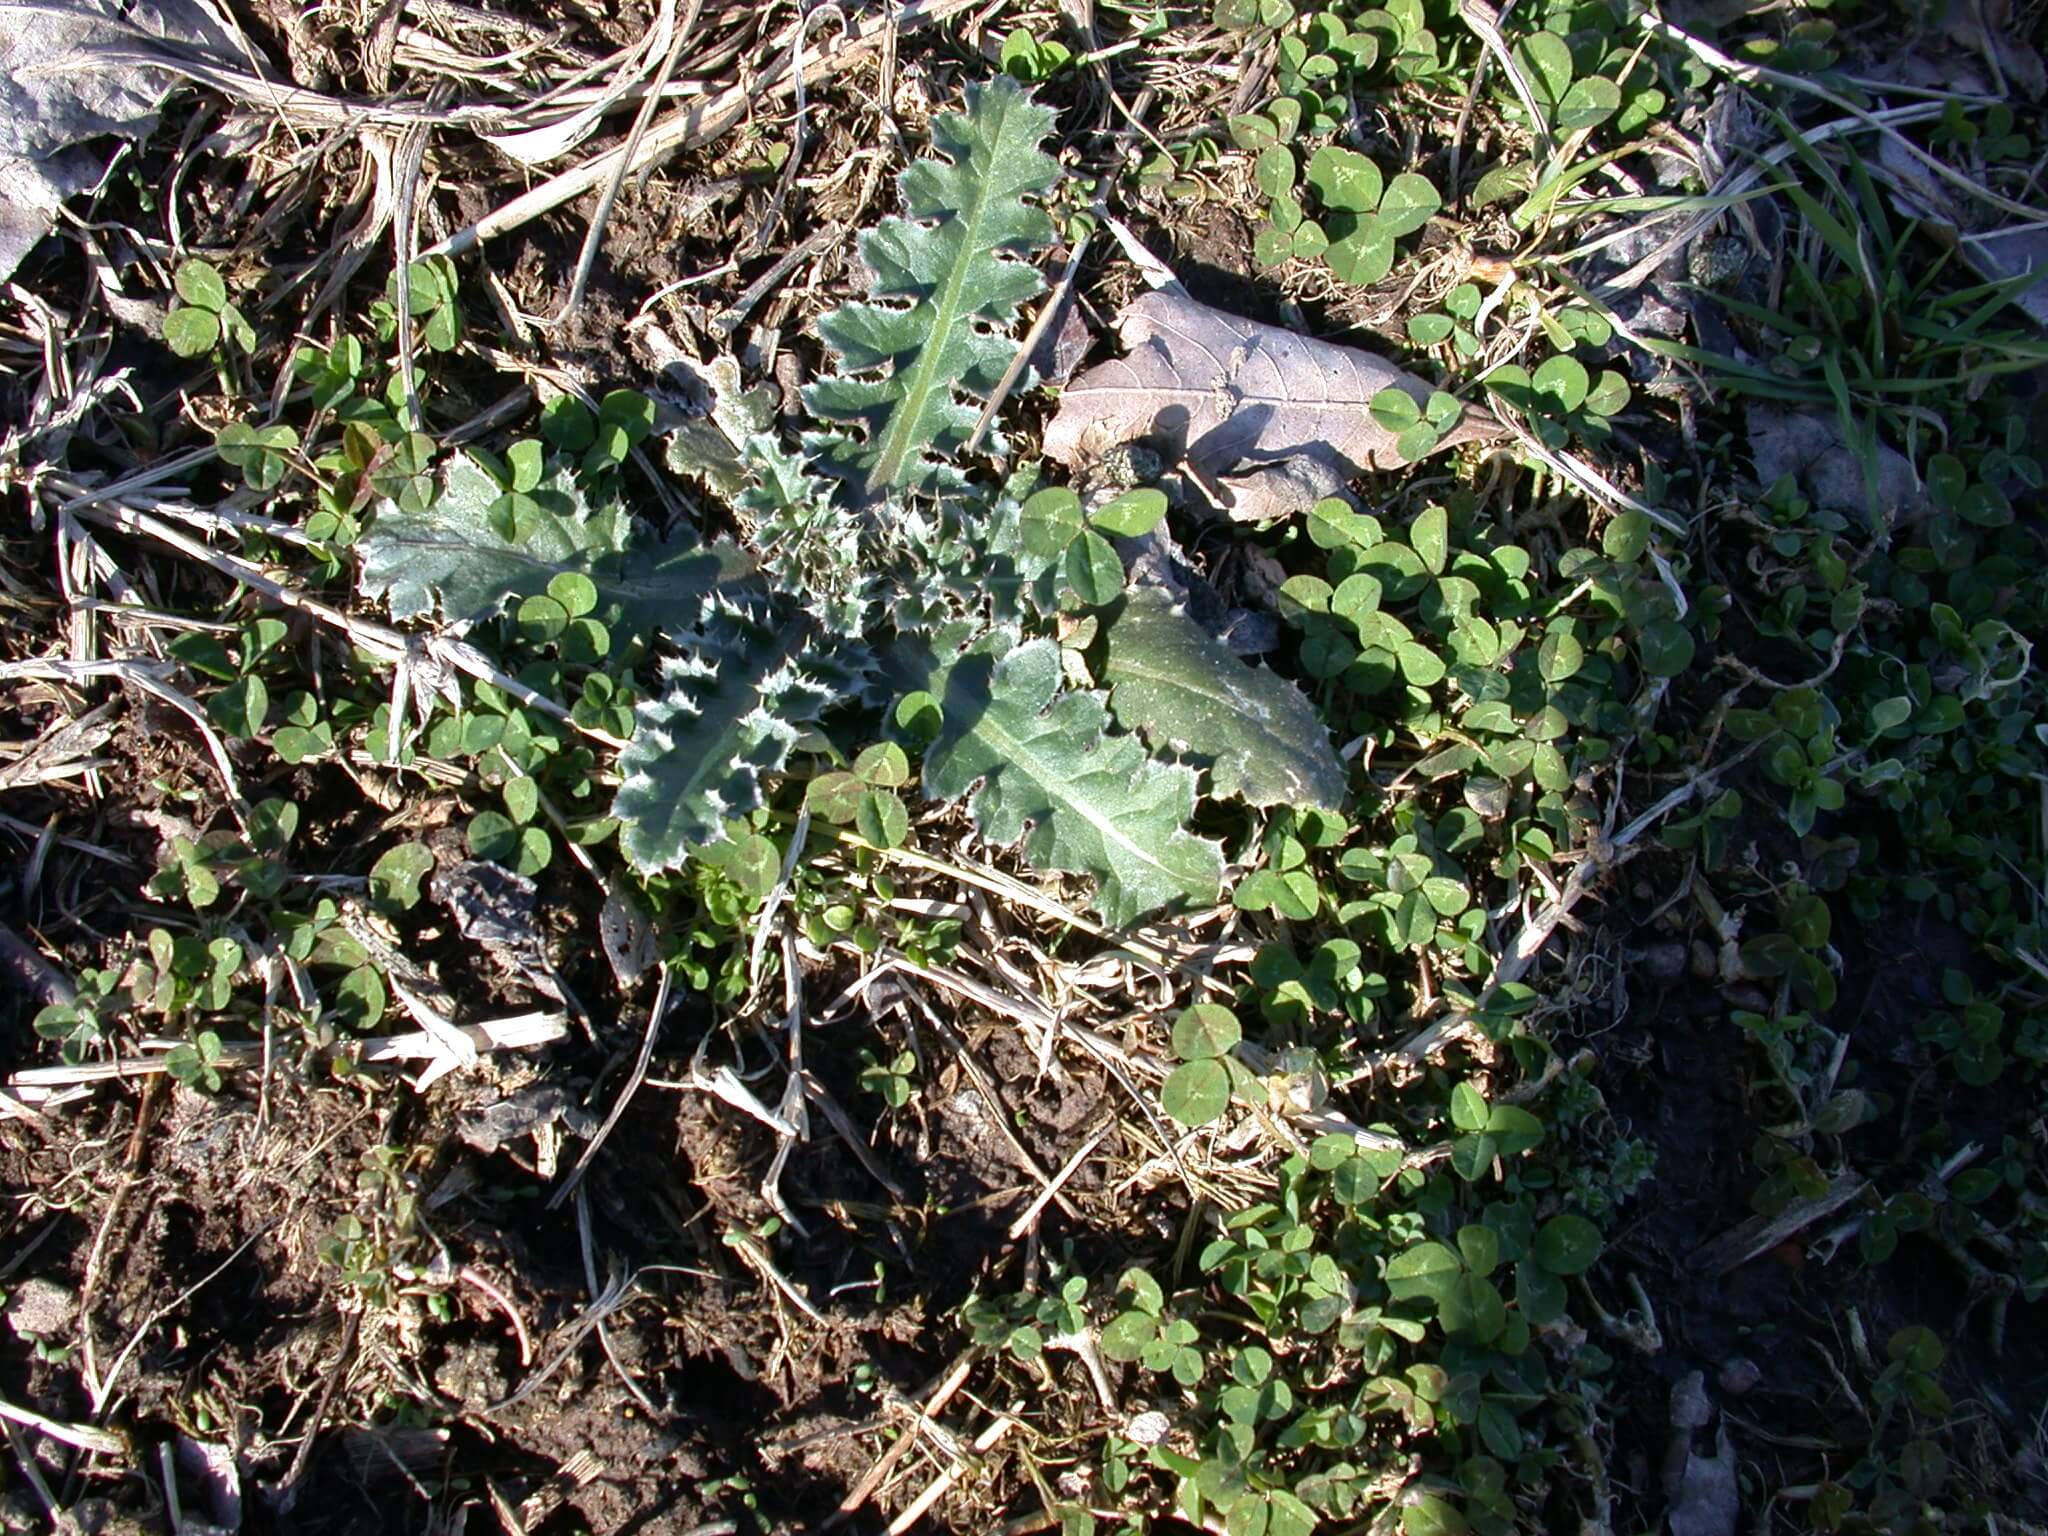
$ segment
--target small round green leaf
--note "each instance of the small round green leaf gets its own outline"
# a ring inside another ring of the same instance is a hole
[[[1233,1050],[1242,1038],[1241,1025],[1232,1011],[1220,1004],[1203,1003],[1190,1006],[1179,1015],[1174,1024],[1172,1034],[1174,1053],[1183,1061],[1220,1057]]]
[[[1569,90],[1573,77],[1573,65],[1569,47],[1563,38],[1553,32],[1539,31],[1524,38],[1515,46],[1514,55],[1540,106],[1553,110]]]
[[[466,844],[472,858],[508,865],[517,857],[519,829],[506,815],[495,811],[485,811],[472,818],[466,830]]]
[[[1584,407],[1593,414],[1604,418],[1614,416],[1627,407],[1631,396],[1630,388],[1624,376],[1613,370],[1603,370],[1588,392]]]
[[[1380,229],[1390,239],[1411,233],[1421,228],[1440,210],[1441,200],[1435,187],[1425,177],[1405,171],[1392,179],[1379,205],[1377,218]]]
[[[1448,511],[1441,503],[1432,503],[1417,515],[1410,529],[1408,542],[1425,570],[1433,574],[1441,574],[1447,565],[1449,553]]]
[[[1101,607],[1115,600],[1123,588],[1124,570],[1121,559],[1107,540],[1091,530],[1082,533],[1068,544],[1064,558],[1064,568],[1070,590],[1086,606]]]
[[[1472,1273],[1482,1276],[1490,1274],[1498,1265],[1500,1258],[1498,1234],[1490,1227],[1477,1223],[1462,1226],[1457,1233],[1458,1249]]]
[[[1386,431],[1398,434],[1422,421],[1421,407],[1408,391],[1396,387],[1388,387],[1377,392],[1368,403],[1368,409],[1375,423]]]
[[[1395,450],[1401,459],[1412,464],[1429,456],[1437,447],[1441,434],[1434,425],[1426,421],[1420,421],[1397,437]]]
[[[421,881],[432,870],[435,861],[432,852],[421,842],[406,842],[389,849],[377,860],[370,873],[369,888],[372,902],[386,911],[408,910],[419,902]]]
[[[1410,1495],[1401,1515],[1403,1536],[1464,1536],[1468,1529],[1466,1521],[1456,1508],[1435,1495],[1417,1492]]]
[[[501,791],[508,813],[514,822],[523,825],[532,821],[539,810],[539,786],[531,776],[521,775],[506,781]]]
[[[654,401],[638,391],[620,389],[609,392],[601,401],[598,416],[600,425],[615,427],[623,431],[631,444],[638,444],[652,433],[656,419]]]
[[[591,412],[581,401],[570,395],[556,395],[543,405],[540,418],[540,431],[545,440],[559,450],[568,453],[581,453],[594,444],[596,422]]]
[[[1499,1336],[1507,1321],[1505,1302],[1496,1286],[1489,1279],[1468,1272],[1459,1275],[1449,1284],[1439,1302],[1439,1318],[1447,1333],[1469,1337],[1480,1343],[1487,1343]]]
[[[804,805],[815,816],[831,824],[842,826],[852,823],[857,815],[865,788],[857,776],[846,772],[827,772],[811,780],[806,789]]]
[[[193,257],[181,264],[174,275],[174,286],[179,296],[189,304],[217,313],[227,302],[227,290],[221,274],[211,263]]]
[[[1295,185],[1297,173],[1296,161],[1292,149],[1275,144],[1260,152],[1255,164],[1254,179],[1259,188],[1270,198],[1288,194]]]
[[[1631,563],[1639,559],[1648,548],[1652,524],[1646,514],[1638,511],[1628,511],[1615,516],[1602,532],[1602,551],[1611,559],[1621,563]]]
[[[1460,1082],[1453,1087],[1450,1098],[1450,1108],[1452,1123],[1457,1130],[1468,1132],[1480,1132],[1487,1126],[1488,1106],[1482,1093],[1469,1082]]]
[[[380,1022],[386,1010],[388,997],[383,979],[373,966],[363,965],[348,972],[337,986],[334,1001],[334,1013],[344,1025],[358,1031],[368,1031]]]
[[[228,303],[220,310],[219,317],[223,336],[246,354],[253,354],[257,346],[257,337],[253,327],[238,307]]]
[[[1132,1310],[1121,1314],[1103,1327],[1099,1336],[1099,1346],[1103,1355],[1112,1361],[1131,1362],[1139,1360],[1158,1333],[1158,1319],[1144,1311]]]
[[[529,825],[519,829],[517,849],[512,865],[515,872],[530,877],[544,870],[552,860],[552,841],[546,829],[536,825]]]
[[[536,594],[522,600],[517,611],[517,623],[522,636],[530,643],[545,644],[558,638],[567,626],[570,616],[562,604],[551,596]]]
[[[1538,648],[1538,661],[1539,673],[1546,682],[1554,684],[1564,681],[1578,673],[1584,665],[1585,656],[1583,647],[1576,635],[1567,630],[1553,628],[1546,633]]]
[[[1089,519],[1096,529],[1110,537],[1139,537],[1151,531],[1165,516],[1168,504],[1165,493],[1153,487],[1137,487],[1123,493],[1096,511]]]
[[[1585,403],[1590,386],[1587,370],[1573,358],[1559,353],[1546,360],[1531,377],[1531,388],[1554,408],[1562,412],[1574,411]]]
[[[1383,184],[1382,174],[1376,164],[1362,153],[1330,144],[1319,149],[1310,158],[1305,178],[1327,209],[1369,214],[1380,204]]]
[[[1532,1254],[1540,1265],[1554,1275],[1569,1276],[1582,1273],[1597,1260],[1604,1244],[1599,1230],[1590,1220],[1568,1213],[1554,1216],[1538,1230]]]
[[[1395,1301],[1425,1298],[1440,1302],[1455,1281],[1464,1271],[1463,1259],[1440,1242],[1423,1242],[1396,1254],[1386,1265],[1386,1279],[1390,1293]]]
[[[862,794],[856,811],[856,828],[865,840],[879,848],[891,849],[901,846],[908,835],[908,813],[899,797],[889,791],[869,789]]]
[[[1384,280],[1392,269],[1395,254],[1394,237],[1376,219],[1368,218],[1355,230],[1332,243],[1323,257],[1332,272],[1343,281],[1359,286],[1371,286]]]
[[[1261,227],[1254,236],[1253,258],[1261,268],[1275,268],[1283,265],[1294,256],[1294,234],[1270,223]]]
[[[1184,1063],[1169,1076],[1162,1089],[1160,1105],[1167,1115],[1186,1126],[1197,1127],[1211,1123],[1224,1113],[1230,1099],[1230,1075],[1221,1060],[1206,1058]]]
[[[1615,82],[1599,77],[1589,77],[1570,84],[1557,104],[1554,124],[1560,132],[1569,133],[1597,126],[1619,111],[1622,103],[1621,92]]]
[[[1419,642],[1410,641],[1400,644],[1396,654],[1402,677],[1409,683],[1418,688],[1433,687],[1447,675],[1447,666],[1438,654]]]
[[[183,306],[172,309],[164,319],[164,339],[176,355],[187,358],[202,356],[211,351],[220,340],[221,328],[217,314],[201,308]]]
[[[1645,670],[1654,676],[1674,677],[1682,673],[1691,665],[1695,652],[1695,643],[1691,634],[1683,625],[1674,620],[1658,619],[1645,626],[1640,642],[1641,659]]]
[[[237,680],[215,693],[208,701],[206,711],[212,722],[232,738],[252,738],[260,734],[269,706],[267,687],[260,677],[254,675]]]
[[[1436,312],[1427,312],[1410,317],[1408,324],[1408,332],[1411,342],[1418,346],[1434,346],[1450,339],[1455,328],[1455,322],[1447,315]]]
[[[1039,491],[1025,501],[1018,514],[1019,539],[1026,554],[1040,560],[1060,557],[1084,527],[1079,497],[1069,489],[1053,487]]]
[[[910,776],[909,759],[902,747],[893,742],[882,742],[864,749],[854,760],[852,773],[865,784],[882,788],[896,788],[908,783]]]
[[[913,742],[928,743],[936,738],[943,723],[943,715],[938,699],[928,691],[918,690],[905,695],[897,704],[894,714],[895,723]]]

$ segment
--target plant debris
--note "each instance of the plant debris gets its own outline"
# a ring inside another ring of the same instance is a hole
[[[1144,294],[1117,313],[1117,327],[1126,356],[1091,368],[1062,391],[1059,410],[1046,430],[1044,452],[1072,467],[1099,459],[1118,445],[1142,443],[1159,451],[1168,464],[1187,466],[1200,493],[1219,498],[1219,510],[1240,521],[1265,521],[1302,512],[1370,469],[1390,469],[1412,462],[1401,448],[1401,430],[1384,424],[1371,406],[1387,390],[1398,390],[1424,409],[1432,395],[1424,381],[1372,355],[1223,313],[1182,294],[1161,291]],[[1486,412],[1472,409],[1432,440],[1428,453],[1494,438],[1499,429]]]

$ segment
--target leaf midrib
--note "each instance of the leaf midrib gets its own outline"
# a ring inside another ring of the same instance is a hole
[[[944,285],[931,329],[885,433],[882,453],[869,477],[866,488],[871,495],[897,484],[904,462],[915,447],[915,426],[922,416],[923,405],[935,386],[942,344],[963,313],[960,306],[967,271],[980,247],[980,232],[988,209],[995,197],[993,167],[1000,158],[1011,118],[1006,106],[990,152],[987,173],[974,176],[975,193],[965,222],[966,237]],[[969,151],[967,164],[973,169],[973,157]]]
[[[1095,811],[1087,801],[1062,792],[1062,785],[1039,754],[1032,750],[1027,741],[1012,734],[985,713],[974,729],[978,733],[986,733],[995,747],[1008,746],[1007,761],[1013,766],[1022,768],[1049,800],[1070,807],[1103,835],[1106,847],[1111,842],[1128,850],[1142,863],[1156,870],[1175,890],[1192,897],[1200,894],[1177,871],[1145,850],[1114,823]],[[1128,891],[1130,882],[1112,869],[1108,875]]]

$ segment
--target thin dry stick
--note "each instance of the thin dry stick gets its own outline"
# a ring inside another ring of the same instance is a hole
[[[409,636],[389,626],[350,616],[275,580],[252,563],[194,540],[151,514],[123,503],[107,502],[81,511],[88,519],[146,535],[250,587],[280,605],[300,611],[345,633],[354,643],[392,664],[405,664],[417,649],[431,659],[486,682],[590,738],[618,750],[628,745],[623,739],[574,721],[567,708],[500,670],[473,646],[445,635]],[[67,494],[85,494],[74,482],[51,482]]]
[[[121,657],[94,661],[29,660],[0,664],[0,679],[33,677],[55,680],[77,680],[112,677],[142,689],[187,716],[204,739],[227,792],[230,810],[246,832],[245,803],[231,760],[203,710],[167,681],[176,669],[172,664],[139,657]]]
[[[1745,83],[1763,82],[1806,93],[1857,119],[1862,126],[1893,141],[1930,171],[1969,196],[2019,218],[2031,221],[2039,219],[2041,210],[1999,195],[1920,147],[1891,125],[1896,119],[1888,112],[1870,110],[1832,91],[1815,80],[1761,66],[1742,63],[1654,13],[1647,11],[1638,18],[1642,28],[1682,45],[1703,62]],[[1945,110],[1945,103],[1928,103],[1938,114]]]
[[[1618,861],[1645,831],[1692,799],[1717,787],[1720,777],[1762,748],[1758,741],[1710,771],[1701,772],[1665,795],[1613,836],[1597,840],[1572,869],[1556,895],[1526,920],[1481,998],[1481,1008],[1500,987],[1517,981],[1529,970],[1554,931],[1581,898],[1593,876]],[[1471,1014],[1459,1013],[1429,1024],[1380,1059],[1384,1063],[1418,1066],[1431,1052],[1472,1027]]]
[[[397,346],[408,430],[420,430],[424,425],[417,388],[414,351],[415,327],[411,301],[413,250],[416,245],[417,189],[431,127],[422,120],[408,127],[399,145],[393,214]],[[439,106],[447,88],[445,81],[436,84],[429,104]],[[400,723],[394,718],[394,731]]]
[[[811,1320],[822,1326],[828,1321],[796,1284],[781,1273],[763,1246],[748,1233],[734,1233],[727,1236],[728,1244],[752,1267]]]
[[[166,1072],[166,1055],[182,1041],[152,1037],[140,1042],[142,1049],[153,1054],[71,1065],[24,1069],[7,1079],[9,1088],[43,1090],[108,1081],[159,1077]],[[478,1051],[525,1049],[556,1042],[567,1034],[567,1017],[558,1013],[529,1013],[457,1027],[470,1045]],[[417,1060],[433,1061],[450,1055],[446,1043],[422,1029],[398,1035],[371,1038],[360,1042],[359,1064],[366,1066]],[[261,1065],[262,1049],[260,1041],[224,1045],[215,1065],[225,1070]]]
[[[634,156],[627,157],[623,144],[541,184],[423,252],[422,256],[458,254],[555,209],[606,182],[623,163],[629,175],[678,151],[717,139],[755,110],[764,99],[790,95],[794,88],[786,62],[779,61],[763,73],[649,127]],[[914,0],[888,18],[851,18],[858,26],[839,45],[806,61],[801,72],[805,81],[814,83],[877,52],[889,27],[905,32],[923,29],[971,7],[975,0]]]
[[[906,1198],[906,1190],[879,1161],[863,1139],[848,1113],[815,1077],[807,1071],[800,1075],[806,1097],[822,1111],[826,1119],[871,1177],[899,1201]]]
[[[595,1241],[590,1216],[587,1191],[580,1188],[576,1192],[577,1223],[587,1287],[594,1301],[604,1293],[597,1280]],[[607,1320],[600,1315],[594,1323],[602,1353],[628,1391],[649,1415],[658,1417],[658,1410],[619,1358],[611,1339]]]
[[[1058,1189],[1011,1125],[1004,1098],[963,1038],[948,1021],[928,1006],[915,990],[905,988],[926,1019],[948,1042],[982,1098],[989,1119],[1010,1148],[1019,1165],[1039,1184],[1067,1215],[1079,1222],[1086,1220]]]
[[[777,1133],[777,1148],[761,1184],[762,1197],[792,1229],[808,1239],[809,1231],[789,1207],[780,1190],[780,1177],[798,1141],[810,1139],[803,1078],[802,1038],[804,1015],[801,976],[793,930],[785,926],[780,934],[784,983],[787,1075],[777,1113],[785,1128]]]
[[[915,1410],[912,1424],[886,1451],[845,1496],[835,1512],[824,1524],[827,1529],[842,1523],[858,1511],[886,1480],[897,1464],[918,1440],[923,1430],[945,1406],[965,1382],[975,1361],[975,1352],[971,1350],[961,1356],[932,1391],[924,1403]]]
[[[469,1284],[497,1305],[511,1323],[519,1348],[520,1365],[525,1366],[531,1364],[531,1341],[521,1314],[503,1291],[470,1266],[465,1266],[457,1272],[457,1278]]]
[[[998,412],[1024,371],[1054,319],[1061,311],[1074,284],[1080,264],[1092,238],[1092,234],[1086,234],[1074,246],[1059,277],[996,387],[989,396],[963,449],[967,454],[977,450]]]
[[[650,121],[670,81],[684,44],[694,30],[701,8],[701,0],[692,0],[664,55],[652,87],[636,115],[614,172],[593,214],[568,295],[556,323],[562,324],[578,313],[615,201],[637,156]]]
[[[1114,1119],[1104,1125],[1081,1147],[1073,1154],[1012,1224],[1007,1235],[1013,1241],[1019,1239],[1037,1223],[1046,1205],[1051,1202],[1063,1186],[1115,1126]]]
[[[1553,258],[1551,264],[1556,270],[1621,240],[1631,238],[1662,219],[1679,217],[1691,209],[1691,215],[1669,238],[1601,286],[1602,292],[1623,292],[1635,288],[1655,273],[1673,250],[1692,241],[1728,209],[1771,189],[1755,190],[1767,171],[1795,155],[1797,147],[1788,142],[1756,154],[1756,163],[1728,174],[1707,196],[1679,200],[1671,212],[1603,234]],[[1883,110],[1868,115],[1882,127],[1894,127],[1937,119],[1944,114],[1938,103],[1922,103]],[[1809,146],[1851,134],[1870,131],[1871,124],[1855,119],[1845,119],[1801,131]]]
[[[967,1470],[965,1462],[958,1462],[948,1468],[886,1527],[886,1536],[904,1536],[957,1483]],[[976,1437],[971,1445],[977,1455],[991,1450],[1020,1421],[1003,1413]]]
[[[645,1078],[657,1035],[670,1001],[674,975],[673,969],[663,965],[657,992],[631,1073],[608,1114],[570,1172],[548,1201],[547,1209],[554,1210],[576,1189],[597,1153],[620,1119],[631,1099]]]
[[[0,1397],[0,1418],[34,1429],[51,1438],[92,1453],[115,1456],[125,1455],[130,1448],[126,1435],[114,1430],[73,1424],[48,1417]]]
[[[836,221],[829,221],[811,235],[781,256],[770,268],[757,278],[729,305],[711,320],[710,329],[722,337],[729,336],[743,324],[746,317],[796,267],[837,241],[844,234],[843,226]]]
[[[621,1278],[607,1288],[569,1329],[562,1344],[554,1355],[507,1396],[485,1407],[483,1411],[487,1415],[500,1413],[514,1406],[534,1392],[557,1372],[597,1324],[633,1299],[641,1269]]]
[[[284,1479],[278,1502],[281,1512],[288,1514],[305,1488],[304,1479],[318,1437],[325,1423],[335,1393],[354,1356],[362,1314],[352,1310],[344,1318],[340,1348],[333,1366],[328,1373],[315,1406]]]
[[[888,849],[869,842],[846,828],[826,827],[818,830],[846,847],[869,851],[889,860],[972,885],[1036,911],[1079,931],[1109,942],[1136,958],[1169,973],[1185,963],[1168,957],[1164,952],[1130,936],[1117,934],[1026,885],[1000,873],[965,861],[951,863],[904,848]]]
[[[1527,80],[1506,44],[1499,27],[1512,3],[1498,13],[1484,0],[1458,0],[1457,9],[1461,19],[1499,64],[1522,106],[1545,157],[1549,156],[1554,146],[1547,118],[1538,105]]]
[[[271,1230],[282,1217],[274,1216],[262,1224],[231,1251],[221,1262],[164,1306],[153,1311],[135,1331],[127,1343],[110,1364],[106,1374],[91,1391],[94,1417],[103,1414],[123,1366],[155,1325],[182,1307],[228,1268],[252,1245]]]
[[[67,1513],[61,1508],[43,1476],[25,1436],[13,1421],[7,1419],[4,1423],[6,1437],[20,1467],[43,1506],[53,1529],[60,1536],[66,1536],[76,1526]]]

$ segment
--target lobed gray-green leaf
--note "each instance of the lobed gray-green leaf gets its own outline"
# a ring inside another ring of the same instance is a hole
[[[1211,767],[1211,792],[1262,806],[1287,804],[1337,810],[1345,800],[1346,774],[1313,703],[1293,683],[1265,668],[1247,665],[1155,587],[1133,591],[1106,626],[1107,655],[1102,679],[1111,685],[1111,706],[1119,725],[1141,732],[1147,740],[1201,758]]]
[[[598,618],[636,633],[686,629],[698,622],[707,593],[744,573],[745,561],[731,546],[703,546],[687,529],[662,540],[635,530],[630,515],[615,501],[592,510],[567,473],[558,467],[532,489],[531,529],[520,541],[507,540],[491,519],[491,508],[507,493],[476,459],[462,453],[449,462],[438,497],[422,511],[408,511],[388,499],[377,504],[373,521],[357,544],[362,561],[357,585],[365,597],[383,597],[395,619],[425,618],[438,611],[451,624],[473,623],[500,614],[510,600],[545,592],[553,577],[568,571],[587,576],[599,590]]]
[[[938,470],[928,455],[953,453],[966,442],[980,413],[973,401],[992,393],[1015,354],[1016,344],[1006,333],[1021,305],[1044,288],[1036,268],[1016,258],[1051,243],[1055,231],[1046,213],[1024,200],[1053,186],[1060,167],[1039,148],[1055,117],[1008,76],[986,84],[966,88],[966,111],[934,118],[932,143],[948,160],[919,160],[898,179],[908,218],[891,216],[860,238],[859,250],[871,273],[870,300],[845,304],[819,321],[819,334],[838,358],[843,374],[816,381],[803,392],[807,407],[821,420],[862,427],[865,440],[820,455],[840,472],[861,474],[870,493],[928,482]]]
[[[924,685],[942,700],[943,725],[925,754],[924,787],[931,798],[953,801],[972,791],[971,810],[983,835],[998,845],[1020,844],[1025,857],[1037,867],[1090,875],[1099,883],[1094,905],[1107,923],[1118,928],[1172,906],[1208,907],[1219,895],[1223,863],[1219,846],[1185,830],[1196,800],[1193,771],[1150,761],[1136,737],[1106,733],[1107,713],[1099,693],[1062,692],[1059,647],[1048,639],[1018,645],[999,658],[984,651],[970,651]]]

